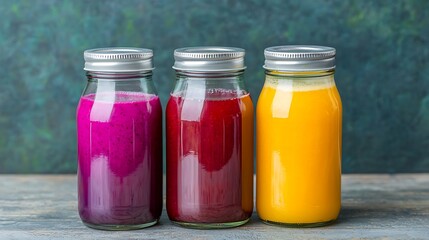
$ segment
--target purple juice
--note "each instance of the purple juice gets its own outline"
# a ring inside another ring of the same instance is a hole
[[[160,101],[156,95],[133,92],[118,92],[112,93],[91,94],[81,97],[77,112],[78,152],[78,205],[80,217],[85,224],[94,226],[105,225],[139,225],[155,222],[159,219],[162,208],[162,111]]]

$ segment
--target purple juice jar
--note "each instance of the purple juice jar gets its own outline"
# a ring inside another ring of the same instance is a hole
[[[156,224],[161,214],[162,206],[162,109],[152,81],[152,51],[148,49],[126,48],[105,48],[88,50],[84,52],[85,66],[87,73],[88,82],[80,100],[77,110],[78,175],[78,207],[80,216],[84,224],[93,228],[108,230],[125,230],[145,228]]]

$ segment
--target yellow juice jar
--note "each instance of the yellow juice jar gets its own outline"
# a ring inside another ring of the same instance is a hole
[[[266,80],[257,104],[257,192],[256,201],[258,216],[266,223],[277,224],[294,227],[312,227],[326,225],[336,220],[339,214],[341,205],[341,149],[342,127],[342,103],[334,81],[335,61],[335,49],[330,47],[312,46],[279,46],[265,49],[265,58]]]

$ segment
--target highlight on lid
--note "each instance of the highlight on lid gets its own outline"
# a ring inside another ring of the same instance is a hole
[[[175,50],[174,53],[175,62],[173,68],[178,71],[199,72],[207,72],[240,71],[245,69],[244,61],[245,51],[244,49],[232,47],[222,47],[210,46],[208,47],[194,47],[180,48]]]
[[[85,66],[83,70],[89,71],[112,72],[130,72],[151,71],[154,69],[152,61],[153,53],[152,49],[140,48],[130,48],[121,47],[117,48],[102,48],[92,49],[84,51]]]
[[[265,63],[264,68],[268,70],[289,71],[297,72],[304,71],[323,71],[335,69],[335,59],[336,51],[334,48],[321,46],[305,45],[290,45],[286,46],[278,46],[266,48],[264,51],[265,59]]]

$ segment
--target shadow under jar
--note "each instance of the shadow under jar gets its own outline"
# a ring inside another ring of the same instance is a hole
[[[88,82],[80,100],[77,110],[78,160],[78,205],[80,217],[85,225],[94,228],[106,230],[127,230],[144,228],[156,224],[161,214],[162,206],[162,109],[152,81],[152,51],[147,49],[123,48],[110,48],[88,50],[84,52]]]
[[[220,47],[195,47],[175,50],[175,63],[174,68],[177,74],[176,84],[168,102],[166,111],[167,159],[167,210],[170,220],[174,223],[184,227],[205,229],[235,227],[247,223],[253,211],[253,105],[249,93],[245,90],[242,76],[245,68],[244,63],[244,49]]]

